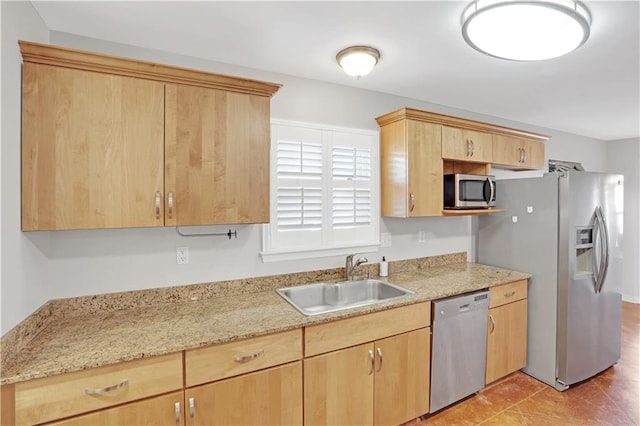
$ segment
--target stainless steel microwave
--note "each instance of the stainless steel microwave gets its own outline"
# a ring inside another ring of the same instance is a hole
[[[473,209],[494,207],[496,204],[496,181],[494,176],[463,174],[446,174],[444,177],[444,208],[449,209]]]

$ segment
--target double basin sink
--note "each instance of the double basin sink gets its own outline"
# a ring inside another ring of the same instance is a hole
[[[331,282],[323,282],[277,289],[276,292],[301,313],[308,316],[323,314],[353,308],[371,305],[377,303],[393,300],[415,294],[414,292],[383,281],[371,279],[353,281]]]

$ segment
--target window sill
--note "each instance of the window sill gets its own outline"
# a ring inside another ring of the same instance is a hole
[[[380,243],[360,245],[352,245],[341,247],[335,247],[323,249],[305,249],[273,251],[263,251],[259,253],[263,263],[268,263],[282,261],[309,259],[351,254],[356,253],[366,253],[377,252],[380,246]]]

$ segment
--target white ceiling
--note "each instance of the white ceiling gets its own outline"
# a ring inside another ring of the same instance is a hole
[[[605,140],[640,137],[640,1],[584,1],[593,17],[590,39],[580,49],[563,57],[536,63],[505,61],[482,55],[465,44],[460,34],[460,16],[468,1],[356,2],[269,2],[165,2],[89,2],[33,1],[35,7],[51,30],[209,59],[221,62],[378,91]],[[345,75],[335,62],[335,54],[343,48],[355,44],[372,45],[382,52],[381,60],[371,74],[358,80]]]

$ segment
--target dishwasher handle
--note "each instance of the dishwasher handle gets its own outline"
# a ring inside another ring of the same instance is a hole
[[[470,312],[481,310],[488,310],[489,300],[489,292],[487,291],[478,292],[444,299],[442,299],[432,302],[433,321],[445,320],[458,315],[465,315]]]

